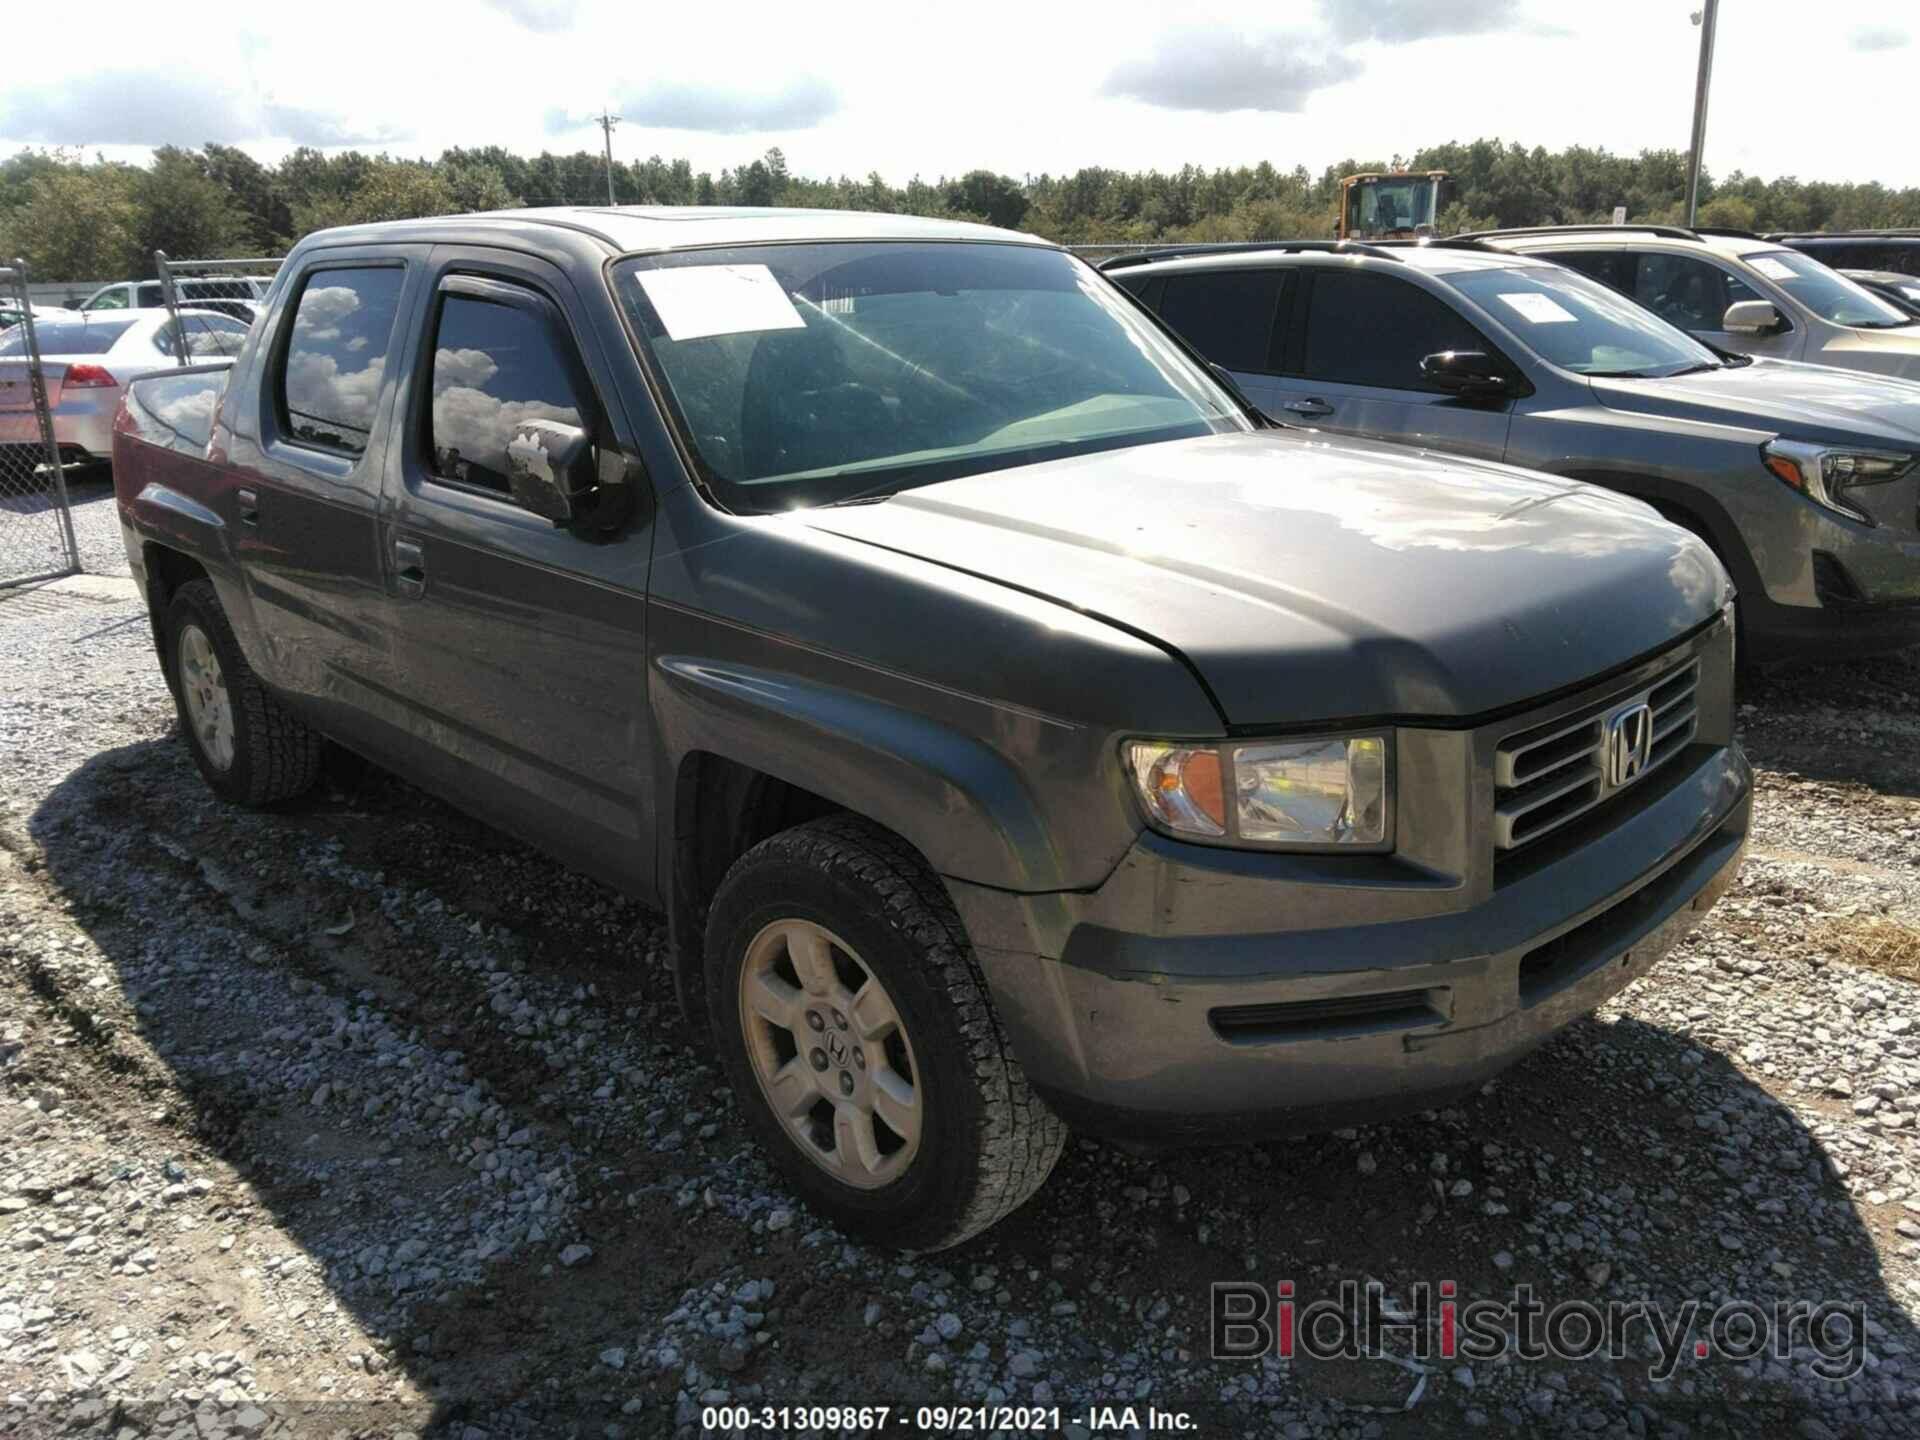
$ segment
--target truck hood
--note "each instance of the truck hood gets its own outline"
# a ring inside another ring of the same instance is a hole
[[[1153,640],[1192,666],[1231,726],[1286,725],[1391,717],[1449,719],[1479,715],[1577,685],[1666,645],[1713,616],[1732,594],[1724,573],[1704,545],[1636,501],[1575,482],[1419,450],[1289,431],[1185,439],[935,483],[878,502],[802,511],[801,523],[1033,592]]]
[[[1749,365],[1665,378],[1595,378],[1590,382],[1596,401],[1614,410],[1720,423],[1822,441],[1866,440],[1877,444],[1920,445],[1920,385],[1860,371],[1758,358]]]

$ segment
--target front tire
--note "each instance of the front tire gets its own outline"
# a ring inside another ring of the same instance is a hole
[[[247,663],[211,582],[196,579],[181,586],[169,602],[164,629],[165,658],[183,734],[198,769],[209,786],[224,799],[254,808],[296,796],[310,788],[319,772],[322,738],[294,717],[262,687]]]
[[[1011,1053],[958,916],[939,881],[905,842],[862,819],[838,815],[798,827],[763,841],[734,864],[715,897],[707,925],[707,993],[717,1046],[755,1135],[811,1207],[846,1230],[894,1247],[924,1251],[956,1245],[1017,1209],[1043,1183],[1065,1146],[1066,1126],[1031,1090]]]

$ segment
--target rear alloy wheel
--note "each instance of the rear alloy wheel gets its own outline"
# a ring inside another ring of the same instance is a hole
[[[180,585],[166,609],[163,654],[184,737],[203,778],[216,793],[235,803],[258,806],[295,796],[309,789],[317,775],[322,751],[321,737],[292,716],[259,682],[246,661],[212,584],[203,578]]]
[[[204,630],[190,621],[180,631],[177,655],[179,682],[187,727],[209,763],[222,773],[230,770],[235,756],[233,708],[219,661]]]
[[[716,894],[707,920],[706,989],[717,1046],[752,1130],[813,1209],[851,1233],[908,1250],[933,1250],[960,1243],[1016,1209],[1043,1183],[1065,1145],[1065,1125],[1031,1090],[1009,1047],[963,927],[940,880],[902,839],[862,819],[842,815],[811,822],[766,839],[735,862]]]

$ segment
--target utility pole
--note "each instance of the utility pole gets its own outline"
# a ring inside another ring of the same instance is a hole
[[[622,117],[604,111],[600,116],[595,117],[603,130],[606,162],[607,201],[609,206],[616,205],[613,174],[613,161],[611,151],[611,131],[615,124],[619,123]]]
[[[1700,46],[1687,185],[1686,224],[1691,227],[1696,221],[1700,173],[1705,136],[1717,16],[1718,0],[1703,0],[1703,10],[1692,13],[1692,21],[1701,31]]]

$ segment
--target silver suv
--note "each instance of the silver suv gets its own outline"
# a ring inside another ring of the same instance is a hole
[[[1555,227],[1484,232],[1456,238],[1477,240],[1504,250],[1545,257],[1578,270],[1629,296],[1675,326],[1719,349],[1920,380],[1920,321],[1817,259],[1779,243],[1741,232],[1646,226],[1642,227]]]
[[[1126,257],[1103,268],[1237,383],[1253,404],[1282,421],[1490,459],[1606,486],[1640,498],[1710,543],[1739,586],[1742,643],[1761,660],[1860,653],[1920,644],[1920,387],[1894,380],[1798,364],[1721,355],[1576,270],[1469,241],[1414,245],[1308,242],[1175,257]]]

